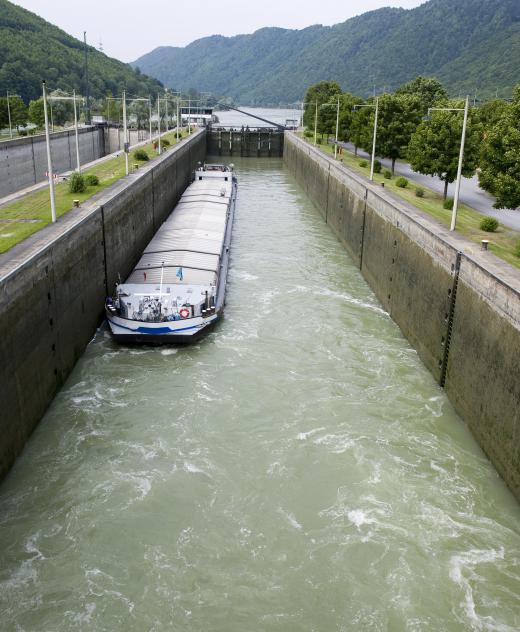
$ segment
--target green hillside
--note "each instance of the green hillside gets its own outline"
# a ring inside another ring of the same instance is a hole
[[[252,104],[285,103],[301,99],[308,85],[326,79],[338,81],[345,90],[362,95],[393,89],[417,75],[436,75],[453,94],[468,92],[482,98],[498,95],[504,97],[510,96],[514,85],[520,81],[520,2],[516,0],[431,0],[411,10],[387,8],[367,13],[331,27],[317,25],[299,31],[275,28],[264,28],[250,35],[231,37],[214,36],[198,40],[184,48],[161,47],[136,60],[132,65],[161,80],[166,85],[182,89],[194,88],[231,96],[238,102]]]
[[[0,0],[0,94],[5,94],[6,90],[19,94],[26,102],[41,96],[41,80],[45,78],[50,89],[60,88],[66,91],[76,90],[84,94],[84,56],[83,43],[34,14],[5,0]],[[151,92],[157,92],[160,86],[157,80],[138,74],[128,65],[107,56],[90,46],[88,50],[90,94],[95,97],[100,97],[110,92],[117,94],[125,87],[130,93],[147,95]],[[79,10],[87,10],[86,5]]]

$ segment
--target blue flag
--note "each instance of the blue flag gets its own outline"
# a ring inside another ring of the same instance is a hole
[[[183,272],[182,267],[179,267],[176,273],[176,276],[180,279],[178,280],[183,281]]]

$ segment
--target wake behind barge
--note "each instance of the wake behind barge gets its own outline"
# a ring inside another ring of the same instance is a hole
[[[237,182],[232,166],[208,164],[196,169],[194,182],[187,188],[173,211],[147,246],[139,262],[125,282],[116,285],[115,296],[107,298],[105,305],[107,319],[113,336],[118,342],[146,344],[180,344],[195,341],[223,315],[237,187]]]

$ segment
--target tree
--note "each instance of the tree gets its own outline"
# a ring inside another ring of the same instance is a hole
[[[321,134],[335,134],[337,111],[337,103],[325,103],[327,104],[320,105],[318,111],[318,122],[317,131]]]
[[[0,97],[0,130],[8,127],[9,123],[8,109],[7,104],[7,97]]]
[[[346,142],[349,141],[353,141],[355,134],[355,128],[354,121],[356,113],[354,109],[354,105],[364,103],[362,99],[347,92],[342,94],[340,100],[339,136],[339,139]]]
[[[490,130],[485,132],[484,137],[479,183],[484,189],[496,197],[495,208],[517,209],[520,205],[520,86],[516,86],[513,103],[506,107],[496,123]]]
[[[316,103],[320,106],[326,103],[332,103],[337,95],[341,95],[341,89],[338,83],[334,81],[323,81],[311,86],[307,90],[304,101],[305,105],[304,114],[304,125],[310,128],[314,128],[315,111]]]
[[[39,128],[43,128],[45,124],[44,115],[44,110],[43,99],[41,96],[39,99],[33,100],[29,103],[28,110],[28,120]]]
[[[379,97],[379,112],[376,151],[377,155],[392,160],[392,175],[395,170],[395,163],[398,158],[403,158],[406,154],[412,135],[416,130],[421,121],[422,116],[422,103],[420,97],[410,94],[395,95],[386,94]],[[371,141],[369,146],[364,145],[364,150],[371,151]]]
[[[373,126],[373,114],[370,108],[358,108],[353,114],[350,130],[349,139],[354,145],[355,149],[355,155],[357,155],[358,149],[368,146],[372,142]]]
[[[423,113],[426,114],[427,110],[435,104],[444,103],[448,100],[448,94],[442,83],[434,77],[429,77],[419,76],[414,79],[400,86],[395,93],[397,95],[412,95],[416,96],[420,99]]]
[[[20,97],[16,96],[9,96],[9,106],[11,117],[11,123],[13,127],[19,128],[20,126],[24,127],[27,122],[27,109],[23,101]]]
[[[73,101],[67,100],[60,100],[60,97],[69,97],[68,93],[58,89],[50,93],[48,103],[48,108],[52,107],[52,118],[54,125],[64,126],[69,121],[73,121]]]
[[[444,199],[446,199],[449,184],[455,181],[457,174],[463,121],[462,112],[452,112],[441,111],[433,113],[430,120],[422,122],[412,136],[408,147],[407,156],[413,170],[420,173],[439,177],[444,183]],[[474,173],[478,163],[481,146],[481,126],[473,120],[472,111],[469,118],[466,137],[462,176],[471,177]],[[450,102],[449,107],[464,107],[460,102]]]

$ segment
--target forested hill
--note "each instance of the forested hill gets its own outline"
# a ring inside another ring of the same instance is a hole
[[[0,0],[0,94],[5,95],[6,91],[19,94],[26,102],[41,96],[41,80],[45,78],[51,90],[58,88],[69,91],[75,88],[79,93],[84,94],[84,58],[83,43],[34,14],[5,0]],[[110,92],[117,94],[124,86],[130,93],[147,95],[151,92],[156,93],[160,86],[157,80],[138,74],[128,65],[107,56],[90,46],[88,52],[90,92],[93,97],[101,97]],[[80,10],[88,10],[88,6],[82,4]]]
[[[284,103],[301,99],[306,87],[321,80],[337,80],[345,90],[362,95],[371,94],[375,86],[378,92],[394,88],[419,74],[438,76],[453,94],[477,92],[478,97],[508,96],[520,78],[520,0],[431,0],[411,10],[387,8],[367,13],[331,27],[313,26],[299,31],[267,27],[249,35],[230,37],[214,36],[197,40],[184,48],[160,47],[135,61],[132,65],[161,80],[166,85],[181,89],[194,88],[232,97],[238,102],[250,104]]]

